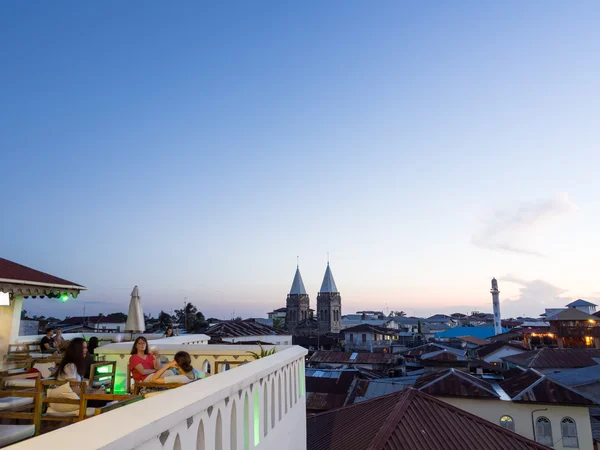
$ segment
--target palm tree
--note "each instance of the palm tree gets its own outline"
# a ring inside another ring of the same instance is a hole
[[[260,359],[274,354],[276,351],[275,347],[273,347],[269,350],[265,350],[262,346],[263,345],[259,344],[260,350],[260,352],[253,352],[249,351],[248,353],[256,359]]]

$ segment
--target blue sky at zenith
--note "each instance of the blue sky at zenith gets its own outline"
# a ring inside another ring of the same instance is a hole
[[[561,307],[571,298],[600,299],[597,272],[600,148],[600,5],[596,2],[377,2],[177,2],[4,2],[0,6],[0,114],[1,190],[4,196],[0,256],[86,285],[90,291],[64,305],[51,300],[26,300],[25,310],[59,316],[99,312],[126,311],[131,290],[137,283],[147,312],[178,308],[186,297],[209,316],[261,316],[285,303],[299,254],[302,274],[314,305],[330,251],[331,265],[347,313],[362,309],[406,310],[410,315],[491,309],[490,278],[499,278],[504,316],[541,313],[544,307]]]

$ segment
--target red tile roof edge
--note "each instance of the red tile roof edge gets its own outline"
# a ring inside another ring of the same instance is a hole
[[[13,282],[18,283],[47,286],[66,287],[71,287],[83,290],[85,290],[85,287],[67,280],[29,267],[4,258],[0,257],[0,280],[5,280],[9,283]]]

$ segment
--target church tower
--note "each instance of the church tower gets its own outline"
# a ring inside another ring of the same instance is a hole
[[[341,307],[341,296],[336,285],[328,262],[326,270],[320,291],[317,296],[317,309],[319,329],[320,334],[330,332],[338,333],[341,328],[342,316]]]
[[[298,324],[309,317],[309,297],[306,292],[302,278],[298,266],[295,274],[290,292],[287,297],[286,304],[286,328],[293,334],[295,331]]]

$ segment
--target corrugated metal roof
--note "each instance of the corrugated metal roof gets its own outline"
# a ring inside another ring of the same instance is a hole
[[[476,327],[455,327],[445,331],[441,332],[435,334],[435,338],[439,339],[466,336],[473,336],[477,337],[481,339],[486,339],[490,337],[495,335],[495,330],[493,326],[480,326]],[[508,331],[508,328],[502,328],[503,333],[504,332]]]
[[[397,392],[413,386],[419,377],[418,375],[416,376],[409,376],[390,378],[384,378],[373,380],[365,380],[357,379],[353,384],[346,400],[345,406],[346,406]]]
[[[561,349],[544,347],[544,348],[502,358],[502,360],[524,367],[541,369],[556,368],[573,368],[593,366],[599,364],[593,358],[600,358],[600,349],[585,349],[575,348]]]
[[[594,406],[597,404],[587,397],[567,386],[550,378],[537,370],[530,369],[522,373],[500,383],[500,386],[513,401],[537,403],[545,403],[569,405],[575,405]]]
[[[420,377],[414,387],[419,390],[428,394],[433,395],[463,397],[492,398],[496,399],[500,397],[490,383],[466,373],[451,368],[446,370],[441,371]]]
[[[380,397],[336,410],[307,418],[307,450],[472,450],[476,449],[497,450],[528,450],[532,449],[547,450],[548,448],[424,393],[410,388],[403,391]]]
[[[86,289],[82,286],[72,282],[28,267],[0,257],[0,279],[11,280],[22,282],[33,284],[41,283],[45,284],[63,286],[69,286]]]
[[[586,367],[573,369],[567,369],[557,373],[547,374],[550,377],[562,383],[572,387],[581,386],[594,383],[600,383],[600,365]]]
[[[204,333],[210,336],[223,337],[259,336],[270,335],[284,335],[287,333],[261,323],[252,321],[223,321],[212,326]]]
[[[357,353],[328,351],[316,351],[311,357],[309,361],[311,363],[326,363],[359,364],[391,364],[397,356],[387,353],[371,353],[365,352]],[[353,359],[352,357],[353,353],[357,356]]]
[[[547,319],[551,322],[556,321],[587,321],[591,320],[593,321],[597,321],[598,317],[586,313],[579,310],[575,308],[568,308]]]

